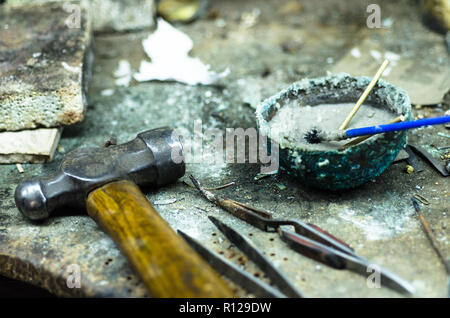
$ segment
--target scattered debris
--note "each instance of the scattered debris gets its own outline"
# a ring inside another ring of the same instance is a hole
[[[112,96],[114,93],[115,92],[114,89],[105,89],[101,91],[101,96]]]
[[[441,156],[440,158],[443,160],[450,160],[450,152],[447,152],[442,155]]]
[[[284,15],[290,15],[298,13],[302,11],[303,7],[300,1],[291,0],[291,1],[286,2],[282,5],[280,7],[278,11],[279,14]]]
[[[117,137],[113,135],[114,136],[112,136],[104,143],[102,147],[105,148],[106,148],[113,145],[117,145]]]
[[[200,186],[199,182],[191,175],[189,176],[195,187],[205,198],[211,202],[216,204],[236,216],[241,218],[246,216],[248,211],[250,211],[255,214],[266,218],[271,218],[271,213],[267,212],[267,211],[252,207],[242,203],[229,199],[223,198],[208,191]]]
[[[281,48],[284,53],[294,54],[295,53],[301,49],[304,44],[304,42],[302,38],[300,37],[296,37],[285,41],[281,43]]]
[[[231,182],[229,183],[215,187],[211,188],[204,188],[205,190],[210,191],[218,190],[223,189],[232,186],[236,185],[235,184],[235,182]],[[195,187],[191,185],[184,181],[181,182],[186,186],[190,187],[191,188],[195,188]]]
[[[191,58],[188,54],[193,47],[193,43],[189,36],[178,30],[162,19],[158,19],[158,26],[156,31],[149,35],[147,39],[143,40],[144,51],[151,58],[152,62],[142,61],[138,73],[134,74],[134,78],[139,82],[144,81],[156,80],[163,81],[175,81],[191,85],[195,85],[200,84],[205,85],[209,85],[213,84],[220,79],[226,77],[230,72],[228,67],[224,72],[218,74],[210,70],[210,66],[204,64],[197,58]]]
[[[184,200],[184,198],[179,199],[175,198],[171,199],[167,199],[159,200],[153,202],[154,205],[169,205],[181,200]]]
[[[405,169],[408,174],[412,174],[414,172],[414,168],[410,165],[406,165]]]
[[[266,173],[259,173],[252,179],[255,181],[257,181],[270,176],[275,175],[278,173],[278,170],[274,170]]]
[[[203,212],[206,212],[207,214],[208,211],[198,206],[193,206]]]
[[[359,49],[356,47],[354,47],[350,52],[351,55],[355,58],[359,58],[361,57],[361,53]]]
[[[245,28],[250,28],[257,24],[261,11],[257,8],[256,8],[251,11],[242,13],[241,18],[240,24]]]
[[[18,169],[19,173],[23,173],[24,171],[24,170],[21,164],[20,163],[16,163],[17,171]]]
[[[449,138],[450,138],[450,135],[445,134],[440,132],[438,132],[437,135],[442,137]]]
[[[426,198],[419,194],[414,194],[413,197],[414,198],[418,200],[425,205],[429,205],[430,204],[428,200]]]

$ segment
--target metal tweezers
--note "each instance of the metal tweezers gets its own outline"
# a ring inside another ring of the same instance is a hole
[[[287,298],[285,297],[300,298],[305,296],[294,286],[290,283],[283,273],[273,266],[271,262],[258,250],[250,240],[216,218],[209,216],[209,218],[214,224],[225,236],[229,240],[262,270],[272,283],[278,290],[243,270],[233,263],[203,246],[196,240],[180,230],[178,232],[194,250],[218,272],[257,297],[268,298]]]

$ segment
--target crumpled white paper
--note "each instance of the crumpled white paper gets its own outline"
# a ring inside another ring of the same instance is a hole
[[[142,61],[138,73],[134,74],[134,78],[138,81],[147,81],[151,80],[168,81],[175,81],[191,85],[195,85],[199,84],[208,85],[215,83],[218,80],[225,77],[229,74],[229,68],[219,74],[210,70],[210,66],[204,64],[197,58],[193,58],[187,55],[193,47],[193,42],[189,36],[178,30],[161,18],[157,20],[157,28],[155,32],[151,34],[142,42],[144,50],[151,59],[151,62],[146,61]]]

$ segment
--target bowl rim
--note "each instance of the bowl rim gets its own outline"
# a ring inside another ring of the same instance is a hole
[[[372,78],[364,76],[352,76],[346,73],[336,73],[321,77],[311,78],[305,78],[296,82],[260,103],[255,111],[258,130],[261,134],[279,145],[280,148],[295,151],[307,152],[311,154],[316,153],[325,154],[323,153],[345,154],[358,148],[362,145],[370,147],[374,143],[384,138],[384,134],[378,134],[354,146],[341,150],[336,149],[330,150],[309,149],[305,147],[294,145],[285,140],[281,140],[272,139],[270,131],[270,120],[273,118],[274,114],[268,119],[270,109],[272,114],[274,106],[276,108],[275,113],[279,111],[284,105],[279,104],[281,100],[292,99],[293,96],[298,96],[302,94],[291,94],[295,92],[303,91],[307,92],[309,88],[329,83],[339,89],[338,84],[345,83],[349,80],[359,83],[361,88],[365,89],[370,82]],[[408,94],[403,89],[384,80],[381,78],[372,90],[374,92],[384,89],[395,93],[393,100],[388,100],[389,109],[394,111],[398,115],[403,115],[407,121],[412,118],[411,103]],[[399,135],[403,133],[407,134],[407,131],[394,132]],[[387,93],[386,98],[391,98]],[[397,105],[398,101],[403,103]]]

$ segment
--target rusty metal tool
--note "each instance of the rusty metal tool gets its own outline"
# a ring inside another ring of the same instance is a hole
[[[225,236],[229,240],[251,260],[259,267],[277,288],[275,289],[266,284],[262,281],[256,279],[230,262],[208,250],[199,243],[185,233],[178,231],[194,249],[218,271],[239,285],[251,292],[260,297],[283,297],[300,298],[305,296],[294,286],[288,280],[283,273],[273,266],[271,262],[266,258],[250,240],[213,216],[209,216],[210,220]]]
[[[450,262],[446,258],[442,252],[440,246],[439,242],[437,241],[429,224],[422,213],[418,200],[414,197],[411,198],[415,210],[422,225],[425,233],[437,255],[442,262],[445,268],[447,275],[447,297],[450,298]]]
[[[217,204],[235,216],[251,225],[256,227],[266,232],[278,232],[282,240],[286,242],[289,247],[303,255],[333,268],[341,270],[346,269],[364,276],[368,275],[369,269],[376,268],[380,276],[382,285],[403,293],[413,294],[416,290],[412,285],[395,274],[371,262],[356,254],[355,252],[349,245],[317,226],[296,220],[292,220],[272,219],[271,213],[231,200],[222,198],[202,188],[197,180],[193,176],[189,176],[194,185],[201,193],[208,200]],[[286,225],[294,227],[294,232],[286,229]]]
[[[16,188],[15,201],[20,212],[29,219],[36,221],[45,219],[58,210],[68,206],[84,209],[115,242],[143,280],[153,297],[233,297],[233,293],[219,275],[178,236],[152,206],[137,185],[160,187],[174,182],[184,175],[185,169],[182,153],[182,144],[169,128],[158,128],[141,133],[133,140],[123,144],[106,147],[81,148],[68,153],[61,163],[60,169],[54,174],[46,177],[24,181]]]

